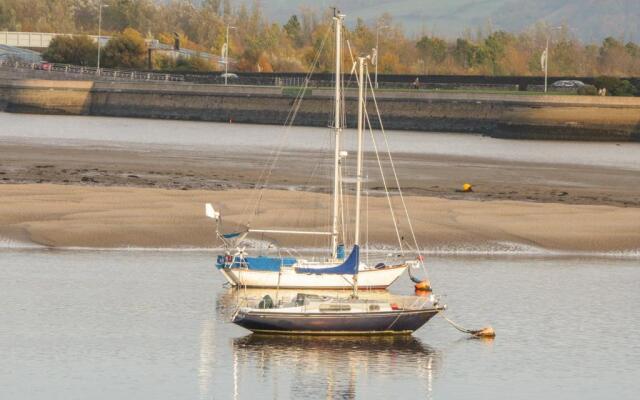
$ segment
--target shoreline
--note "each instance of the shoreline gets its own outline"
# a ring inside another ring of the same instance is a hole
[[[477,256],[503,258],[538,258],[542,259],[549,258],[580,258],[625,259],[640,259],[640,248],[616,251],[598,251],[594,252],[584,251],[571,251],[539,249],[519,250],[517,243],[504,243],[504,245],[513,245],[514,250],[494,250],[488,246],[486,249],[478,248],[474,250],[463,248],[439,249],[421,248],[421,255],[429,257],[450,257],[471,258]],[[195,247],[107,247],[102,248],[90,247],[50,247],[29,243],[17,243],[11,240],[16,245],[5,246],[6,238],[0,237],[0,251],[44,251],[67,252],[130,252],[207,253],[219,254],[224,251],[224,247],[207,247],[203,248]],[[302,256],[312,257],[325,252],[325,248],[296,250]],[[389,255],[390,251],[378,250],[369,250],[369,254],[375,257]],[[292,251],[295,249],[281,248],[282,251]],[[247,249],[259,251],[259,249]]]
[[[233,230],[243,218],[242,207],[253,191],[240,189],[216,191],[152,189],[146,188],[29,184],[20,185],[2,184],[0,188],[0,248],[11,249],[11,243],[34,243],[33,249],[124,250],[209,251],[214,249],[214,225],[204,215],[204,202],[212,202],[223,212],[226,232]],[[615,207],[505,201],[484,202],[412,196],[406,199],[419,242],[428,255],[508,255],[561,256],[566,255],[587,256],[640,257],[640,209]],[[266,190],[262,210],[254,226],[289,226],[300,229],[324,227],[324,218],[292,212],[294,204],[313,211],[323,209],[329,197],[325,194],[296,191]],[[257,244],[273,240],[281,247],[323,248],[317,239],[274,238],[262,237],[252,243]],[[371,243],[379,243],[382,253],[397,247],[391,227],[381,226],[369,236]],[[370,220],[385,222],[389,219],[384,198],[370,198]],[[406,231],[407,226],[400,223],[401,230]]]
[[[639,117],[640,101],[634,98],[611,98],[592,96],[574,96],[534,95],[528,96],[496,94],[419,92],[408,91],[399,93],[380,92],[378,100],[387,130],[433,131],[484,134],[492,137],[520,139],[625,142],[640,142]],[[25,79],[0,70],[0,110],[18,113],[103,116],[248,123],[255,124],[280,125],[287,120],[293,99],[282,87],[225,86],[198,84],[131,82],[104,82]],[[300,109],[294,125],[325,127],[332,105],[330,98],[331,91],[326,89],[312,89]],[[347,122],[352,126],[356,118],[355,103],[351,92],[345,93]]]

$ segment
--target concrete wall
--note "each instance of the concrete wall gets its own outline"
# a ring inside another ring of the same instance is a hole
[[[425,131],[483,133],[494,137],[578,140],[640,141],[640,98],[522,95],[420,92],[409,92],[381,92],[378,101],[386,128]],[[144,83],[20,80],[10,79],[0,73],[0,108],[12,112],[24,112],[176,119],[269,124],[283,124],[294,104],[294,95],[283,94],[280,88],[272,87],[201,85],[185,83]],[[330,90],[319,89],[307,94],[298,111],[296,121],[298,125],[325,127],[329,125],[333,105]],[[348,120],[353,127],[356,107],[353,91],[346,92]],[[369,112],[374,120],[374,106],[370,101]]]
[[[88,115],[90,110],[92,82],[78,81],[52,81],[30,80],[5,80],[0,74],[0,106],[2,110],[10,112],[20,112],[53,114]]]

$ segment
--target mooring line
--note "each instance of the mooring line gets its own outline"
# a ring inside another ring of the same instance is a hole
[[[477,330],[473,330],[467,329],[456,323],[444,315],[443,310],[438,310],[438,314],[439,314],[450,324],[456,329],[461,332],[469,334],[475,337],[482,338],[495,338],[496,334],[495,330],[490,326]]]

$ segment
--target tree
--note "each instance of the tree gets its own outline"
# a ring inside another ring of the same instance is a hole
[[[283,27],[288,36],[297,48],[303,46],[302,28],[297,16],[293,15]]]
[[[5,0],[0,0],[0,30],[11,30],[15,28],[15,20],[16,18],[15,11],[11,5],[7,4]]]
[[[640,56],[640,46],[632,42],[628,42],[625,46],[625,48],[627,52],[631,57],[635,58],[639,58]]]
[[[510,34],[503,31],[498,31],[490,34],[484,41],[483,46],[486,52],[486,62],[490,65],[488,65],[491,70],[492,74],[505,74],[505,66],[502,61],[504,61],[508,46],[514,41],[514,37]]]
[[[415,44],[420,57],[424,62],[427,67],[432,67],[443,63],[447,55],[447,45],[445,41],[439,38],[424,36]]]
[[[599,63],[600,71],[605,74],[616,75],[622,75],[622,73],[631,63],[631,57],[628,52],[623,43],[611,37],[609,37],[604,39],[599,52]]]
[[[113,68],[117,67],[128,68],[142,68],[145,66],[147,49],[142,35],[134,29],[128,28],[121,33],[111,38],[103,49],[103,66]]]
[[[151,25],[151,21],[155,14],[155,5],[149,0],[105,0],[105,4],[109,6],[103,10],[103,28],[108,30],[119,31],[129,28],[144,30],[148,29]]]
[[[77,36],[57,36],[52,39],[47,49],[43,54],[44,59],[54,63],[61,63],[85,66],[95,66],[97,62],[97,56],[98,46],[91,38],[85,35]]]
[[[217,14],[219,15],[220,11],[221,4],[221,0],[203,0],[202,4],[203,8],[205,8],[209,9],[213,11]]]
[[[98,19],[99,5],[93,0],[75,0],[75,7],[73,15],[75,26],[78,31],[85,32],[95,32],[93,29]]]
[[[454,49],[454,57],[458,63],[465,69],[472,69],[484,63],[485,57],[485,53],[476,45],[467,39],[458,38],[456,42],[456,45]]]
[[[234,67],[250,70],[308,71],[325,37],[324,47],[315,71],[332,71],[334,62],[331,28],[332,11],[319,12],[310,6],[303,6],[283,24],[269,22],[260,8],[260,0],[102,0],[105,6],[102,15],[102,34],[113,35],[128,28],[135,29],[146,37],[159,39],[163,43],[173,44],[173,32],[179,33],[183,48],[219,55],[225,40],[227,23],[238,28],[230,33],[230,54],[237,62]],[[540,58],[550,32],[551,27],[541,22],[516,35],[497,31],[489,24],[475,35],[468,31],[452,41],[430,35],[415,37],[405,34],[399,24],[394,22],[390,14],[383,14],[376,18],[349,20],[344,32],[355,54],[370,54],[376,42],[376,28],[386,26],[380,33],[380,71],[388,73],[490,74],[499,75],[541,75]],[[640,47],[635,42],[626,43],[611,37],[599,44],[583,43],[569,35],[566,29],[551,36],[549,74],[599,76],[640,76]],[[0,0],[0,30],[95,34],[98,30],[99,0]],[[112,58],[102,65],[126,66],[143,64],[139,49],[132,51],[112,45],[105,58]],[[66,42],[62,48],[50,50],[49,56],[53,59],[94,65],[93,57],[72,55]],[[157,54],[155,62],[175,69],[177,60],[173,57],[161,60]],[[200,64],[193,67],[187,59],[178,63],[185,68],[201,68]],[[628,93],[631,89],[627,84],[618,91]],[[365,5],[366,0],[351,0],[355,4]],[[350,58],[345,50],[345,64],[350,65]]]
[[[375,40],[375,33],[371,31],[362,18],[357,18],[355,27],[353,30],[348,36],[354,51],[360,54],[369,54],[376,45]]]

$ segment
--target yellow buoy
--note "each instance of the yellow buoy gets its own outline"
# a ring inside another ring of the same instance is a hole
[[[473,185],[468,183],[464,183],[462,187],[462,191],[465,192],[473,192]]]

